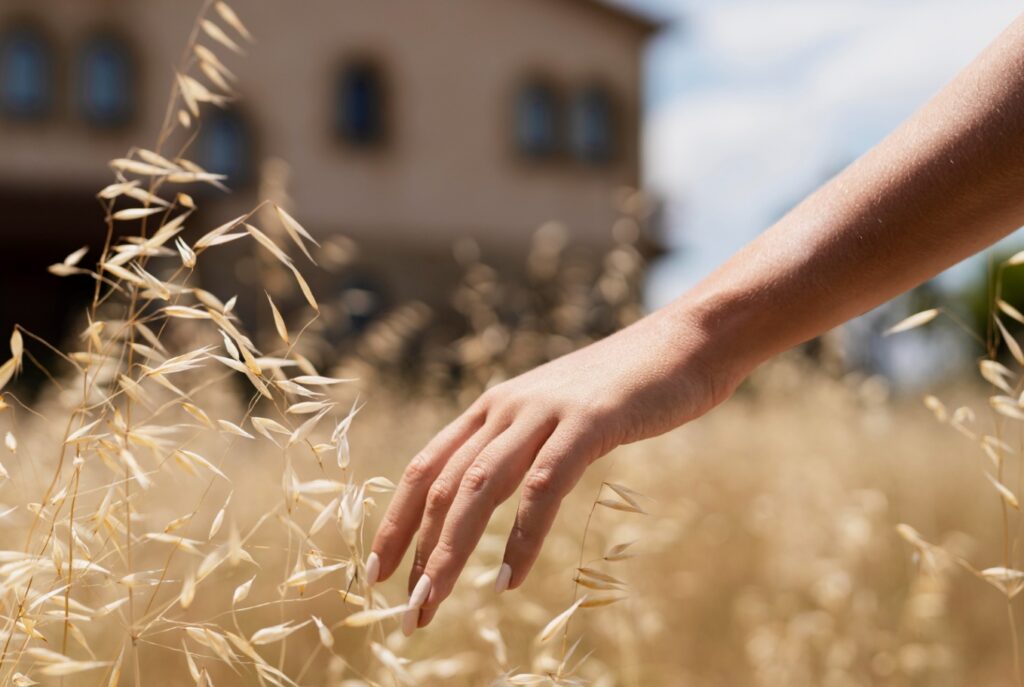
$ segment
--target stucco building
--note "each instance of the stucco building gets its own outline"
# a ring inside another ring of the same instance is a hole
[[[617,188],[640,184],[641,69],[645,43],[657,26],[653,21],[596,0],[301,0],[236,0],[232,3],[258,40],[247,56],[227,61],[237,75],[238,103],[208,118],[191,154],[200,164],[229,174],[235,195],[205,200],[202,220],[208,226],[256,200],[261,162],[269,157],[288,160],[288,189],[296,214],[319,236],[342,232],[360,245],[359,277],[383,291],[409,289],[408,275],[443,281],[451,270],[451,244],[460,237],[474,237],[491,262],[513,264],[522,258],[534,228],[549,219],[564,222],[574,243],[599,249],[609,244],[616,211],[611,200]],[[7,296],[15,283],[51,299],[61,294],[42,268],[83,243],[99,243],[102,230],[94,192],[110,179],[104,162],[156,137],[173,73],[199,4],[174,0],[6,0],[0,8],[0,232],[3,257],[4,323],[33,314]]]

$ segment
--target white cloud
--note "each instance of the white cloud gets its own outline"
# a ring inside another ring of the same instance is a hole
[[[652,106],[644,133],[647,183],[669,202],[670,242],[681,250],[652,273],[651,300],[660,305],[702,277],[830,175],[868,149],[933,94],[1019,14],[1020,6],[1009,0],[968,3],[957,0],[677,0],[631,0],[663,12],[679,10],[685,29],[669,32],[651,51],[650,81]]]

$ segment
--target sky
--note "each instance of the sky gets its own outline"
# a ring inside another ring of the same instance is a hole
[[[617,0],[672,23],[650,46],[647,63],[647,106],[644,133],[644,183],[665,201],[670,255],[652,269],[649,288],[650,305],[659,306],[691,286],[815,188],[882,139],[970,61],[1022,11],[1019,3],[1008,0],[655,0]]]

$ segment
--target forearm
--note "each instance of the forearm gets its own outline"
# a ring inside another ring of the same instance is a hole
[[[717,357],[728,359],[731,367],[743,374],[772,355],[820,334],[918,284],[1008,234],[1024,222],[1024,20],[1022,16],[948,86],[888,138],[807,199],[690,292],[668,307],[665,316],[685,318],[688,325],[697,319]]]

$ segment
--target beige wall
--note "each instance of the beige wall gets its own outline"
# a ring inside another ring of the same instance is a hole
[[[291,192],[296,212],[310,228],[321,233],[344,232],[358,240],[434,252],[461,236],[476,236],[490,253],[521,253],[534,227],[548,219],[564,220],[578,242],[594,245],[606,244],[614,215],[609,196],[619,185],[637,185],[640,53],[645,36],[643,28],[572,0],[235,0],[233,4],[259,40],[247,57],[225,59],[240,77],[241,107],[253,127],[257,155],[287,158],[292,167]],[[62,53],[61,65],[69,64],[73,49],[91,27],[113,28],[131,39],[139,60],[141,106],[137,123],[116,134],[97,134],[76,122],[65,97],[52,122],[17,126],[0,122],[0,185],[97,187],[108,180],[102,161],[122,154],[131,143],[150,143],[156,134],[172,71],[199,3],[176,0],[6,0],[0,8],[0,24],[11,17],[35,17]],[[616,95],[621,128],[618,160],[601,167],[574,162],[528,163],[517,156],[513,143],[512,105],[517,86],[531,73],[540,73],[568,89],[597,79]],[[337,66],[356,54],[380,60],[390,84],[390,138],[384,150],[351,151],[335,139],[331,124],[333,83]],[[228,204],[252,202],[244,194]]]

